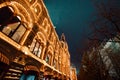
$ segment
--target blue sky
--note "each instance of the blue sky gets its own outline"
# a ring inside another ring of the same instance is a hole
[[[92,0],[44,0],[44,2],[48,10],[50,16],[53,23],[56,28],[56,30],[59,36],[62,34],[60,33],[64,33],[66,37],[66,39],[68,43],[70,53],[71,57],[71,62],[77,69],[78,71],[80,67],[81,56],[81,52],[80,52],[85,46],[85,42],[89,35],[88,35],[91,31],[90,26],[89,28],[89,23],[91,22],[93,14],[95,11],[93,4],[91,1]]]

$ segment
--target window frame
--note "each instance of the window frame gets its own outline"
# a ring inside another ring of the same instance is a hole
[[[13,29],[10,30],[9,34],[7,34],[4,32],[2,31],[6,28],[10,26],[7,25],[6,27],[2,25],[0,26],[1,28],[0,32],[1,32],[8,37],[14,41],[18,43],[20,43],[20,42],[27,30],[26,26],[24,25],[25,24],[20,21],[19,21],[15,23],[21,22],[16,26],[16,27],[14,31],[12,32]],[[21,26],[24,27],[25,30],[22,35],[21,34],[19,40],[13,38],[17,33],[16,34],[17,30],[19,30]]]
[[[25,30],[23,34],[22,33],[21,37],[18,42],[19,43],[25,34],[27,30],[27,29],[23,23],[20,23],[20,24],[15,31],[12,37],[10,37],[14,40],[13,38],[12,38],[20,27],[21,26],[23,26]],[[16,40],[16,42],[17,42],[17,41]]]
[[[37,57],[41,57],[41,54],[42,54],[42,47],[43,47],[39,41],[39,40],[37,40],[36,38],[34,38],[31,44],[29,49],[31,48],[31,45],[32,45],[33,41],[35,40],[35,42],[34,42],[32,50],[30,50],[34,55],[36,55]],[[37,51],[35,49],[37,47]],[[38,44],[38,47],[37,44]],[[39,51],[40,51],[40,54]],[[41,50],[41,51],[40,51]],[[36,52],[35,51],[36,51]]]
[[[13,7],[9,6],[5,6],[1,8],[1,15],[0,13],[1,21],[3,20],[1,19],[4,19],[3,22],[1,22],[0,27],[0,32],[2,33],[14,41],[18,43],[20,43],[21,40],[26,32],[27,28],[28,27],[24,24],[26,23],[22,23],[19,15],[15,15],[14,12],[14,11]],[[25,30],[24,31],[23,33],[21,30],[19,30],[20,28]],[[18,31],[22,32],[22,34],[20,34],[19,33],[19,32],[16,32]],[[18,35],[18,33],[20,36],[20,37],[15,36]],[[4,15],[6,16],[8,17],[4,17]]]
[[[50,63],[51,55],[48,53],[45,58],[46,64],[47,62],[50,66]],[[49,60],[48,61],[46,60],[47,56]]]
[[[53,67],[56,68],[57,68],[57,60],[55,58],[53,62]]]

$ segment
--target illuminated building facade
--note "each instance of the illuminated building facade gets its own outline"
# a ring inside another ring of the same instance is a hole
[[[71,71],[70,69],[71,73],[70,71],[71,75],[70,73],[71,77],[71,80],[77,80],[76,72],[76,68],[71,67]]]
[[[70,79],[70,54],[69,54],[67,42],[66,42],[64,34],[62,34],[60,41],[59,38],[51,21],[46,8],[43,2],[43,0],[0,0],[0,80],[10,80],[14,79],[18,80],[31,79],[35,79],[40,80],[44,78],[53,79],[55,79],[60,80],[58,79],[66,80]]]

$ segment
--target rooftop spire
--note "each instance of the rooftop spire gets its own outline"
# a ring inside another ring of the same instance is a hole
[[[66,41],[64,33],[62,33],[61,38],[62,41]]]

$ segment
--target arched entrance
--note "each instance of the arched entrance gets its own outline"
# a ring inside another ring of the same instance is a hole
[[[24,68],[23,74],[21,75],[20,80],[39,80],[39,71],[37,67],[33,65],[26,65]]]

